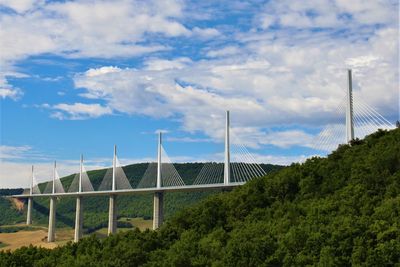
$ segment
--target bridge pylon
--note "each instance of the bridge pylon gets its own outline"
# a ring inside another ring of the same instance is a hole
[[[224,185],[228,185],[230,182],[230,134],[229,136],[230,121],[229,110],[227,110],[226,113],[225,133],[225,151],[224,170]]]
[[[27,217],[26,225],[31,225],[32,223],[32,210],[33,200],[32,196],[33,192],[33,188],[34,170],[34,166],[32,165],[31,183],[30,188],[30,197],[28,197]]]
[[[83,231],[83,213],[82,200],[82,196],[78,195],[76,199],[76,210],[75,225],[74,242],[78,242],[81,237],[82,239]],[[78,187],[78,193],[82,193],[82,183],[83,163],[83,155],[81,155],[80,162],[80,169]]]
[[[48,235],[48,242],[54,242],[55,240],[55,236],[56,216],[56,197],[51,195],[50,200],[49,218]],[[55,187],[56,171],[57,165],[56,167],[56,162],[54,162],[54,171],[52,189],[52,194],[55,194]]]
[[[154,230],[158,229],[161,225],[163,221],[163,194],[165,194],[161,191],[154,193],[153,202],[153,230]],[[162,185],[162,133],[160,130],[158,137],[158,144],[157,151],[158,149],[157,158],[157,173],[156,188],[161,189]]]
[[[348,86],[346,104],[346,139],[347,143],[350,143],[354,138],[354,130],[353,105],[352,84],[352,70],[348,68]]]
[[[114,194],[110,194],[109,203],[109,214],[108,231],[108,235],[114,234],[116,233],[117,225],[116,201],[116,195]],[[112,191],[113,193],[116,189],[116,145],[114,145],[113,167],[112,174]]]

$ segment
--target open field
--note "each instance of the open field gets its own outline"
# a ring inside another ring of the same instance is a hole
[[[117,221],[125,222],[129,222],[135,227],[131,228],[119,228],[118,227],[117,232],[121,232],[131,230],[135,228],[136,227],[143,231],[147,229],[152,229],[152,220],[146,220],[142,218],[121,218]],[[107,236],[108,229],[109,228],[105,227],[94,232],[94,234],[101,238]]]
[[[132,223],[133,226],[138,228],[142,231],[146,230],[147,229],[152,229],[152,225],[153,221],[151,220],[146,220],[142,218],[121,218],[120,221],[126,221]]]
[[[31,244],[37,246],[49,248],[53,248],[58,245],[55,243],[48,243],[45,241],[47,237],[47,232],[43,230],[38,230],[34,231],[21,231],[14,233],[0,233],[0,242],[1,242],[7,245],[3,247],[0,250],[10,250],[12,251],[20,247],[24,246],[28,246]]]
[[[28,246],[31,244],[37,246],[48,248],[54,248],[63,245],[69,241],[72,241],[74,237],[74,229],[70,228],[60,228],[56,229],[56,242],[52,243],[47,243],[47,228],[42,226],[29,226],[28,230],[24,229],[16,232],[6,233],[0,233],[0,250],[14,250],[23,246]],[[137,227],[142,231],[152,227],[152,220],[145,220],[142,218],[122,218],[118,221],[129,222],[135,227]],[[99,237],[107,237],[107,228],[102,228],[93,233]],[[0,226],[3,228],[26,227],[22,223],[17,225],[10,225]],[[134,228],[121,228],[117,231],[127,231]]]

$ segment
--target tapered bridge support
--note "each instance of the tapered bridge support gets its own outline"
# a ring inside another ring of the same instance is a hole
[[[82,233],[83,227],[83,218],[82,201],[82,197],[80,196],[78,196],[76,200],[76,210],[75,227],[74,242],[77,242],[82,238],[83,232]]]
[[[109,214],[108,231],[108,235],[115,234],[116,232],[117,226],[117,222],[116,203],[116,195],[110,195],[109,202]]]
[[[50,204],[49,217],[48,236],[48,242],[54,242],[55,240],[55,234],[56,216],[56,198],[54,197],[50,197]]]
[[[30,188],[30,197],[28,197],[27,217],[26,225],[31,225],[32,223],[32,212],[33,198],[32,198],[34,182],[34,166],[32,165],[31,183]]]
[[[26,223],[27,225],[31,225],[32,223],[32,207],[33,201],[32,197],[29,197],[28,199],[27,214],[27,219]]]
[[[153,219],[153,230],[155,230],[159,228],[163,222],[163,192],[155,192],[154,195],[154,200]]]

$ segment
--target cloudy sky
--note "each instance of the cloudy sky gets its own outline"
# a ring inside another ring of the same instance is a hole
[[[118,154],[123,164],[152,160],[156,154],[156,131],[165,131],[164,146],[170,157],[176,162],[219,160],[223,147],[224,122],[225,110],[231,110],[233,143],[244,144],[259,162],[285,164],[326,153],[315,144],[316,137],[330,125],[340,125],[344,120],[343,101],[346,94],[346,69],[353,68],[354,100],[373,108],[392,123],[399,118],[399,8],[397,0],[372,0],[246,1],[89,1],[0,0],[0,48],[1,158],[0,187],[26,186],[29,182],[30,165],[35,163],[38,179],[42,181],[50,179],[52,161],[58,159],[60,175],[76,172],[80,153],[85,155],[87,169],[111,165],[113,144],[118,145]]]

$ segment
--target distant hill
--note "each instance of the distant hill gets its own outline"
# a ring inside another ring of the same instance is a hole
[[[21,194],[23,193],[24,189],[20,188],[15,188],[17,189],[0,189],[0,196],[16,195]]]
[[[83,198],[84,222],[84,229],[87,234],[97,229],[107,226],[108,220],[108,196],[90,197]],[[137,217],[152,218],[153,198],[152,194],[145,194],[141,195],[132,195],[118,196],[117,205],[118,217]],[[180,193],[178,192],[165,194],[165,214],[167,218],[179,210],[191,205],[206,197],[219,191],[218,189],[213,191],[201,192]],[[57,227],[63,227],[67,226],[74,227],[75,213],[75,197],[64,197],[58,200],[57,209]],[[26,209],[18,210],[6,199],[0,197],[0,209],[8,211],[5,213],[0,213],[0,225],[20,223],[26,221]],[[49,201],[48,197],[34,198],[33,213],[33,224],[47,225],[48,221],[49,205]],[[186,184],[191,184],[197,176],[204,164],[202,163],[180,163],[174,165]],[[136,186],[148,166],[148,162],[124,166],[123,168],[126,175],[132,186]],[[106,172],[106,169],[88,171],[88,175],[95,189],[98,188]],[[266,164],[261,164],[261,166],[267,173],[281,169],[282,166]],[[72,174],[61,179],[64,188],[68,189],[75,175],[76,174]],[[4,189],[0,191],[4,195],[18,194],[22,192],[22,189]],[[43,193],[47,183],[41,183],[39,187]]]
[[[128,231],[101,240],[93,236],[85,238],[76,244],[70,243],[63,247],[52,251],[33,247],[20,249],[13,253],[0,253],[0,266],[7,266],[78,266],[293,266],[399,266],[400,258],[400,128],[390,131],[379,131],[365,138],[340,147],[326,158],[311,158],[303,164],[295,164],[259,179],[255,179],[231,192],[218,193],[203,200],[199,204],[183,209],[173,216],[157,231]]]

